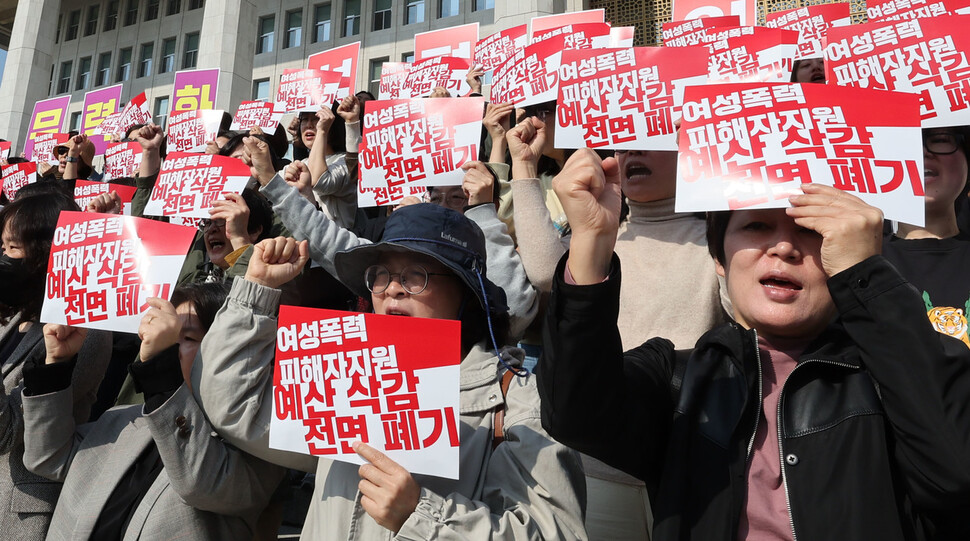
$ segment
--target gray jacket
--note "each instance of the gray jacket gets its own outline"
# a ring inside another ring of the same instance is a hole
[[[585,484],[578,454],[553,441],[541,426],[538,397],[534,377],[514,378],[505,400],[504,442],[492,449],[493,412],[502,404],[500,377],[502,370],[495,355],[478,345],[462,360],[460,372],[460,471],[458,481],[420,475],[413,476],[422,488],[419,504],[396,536],[371,519],[360,505],[358,466],[269,448],[268,441],[273,399],[272,384],[279,291],[237,278],[227,299],[202,343],[201,352],[207,362],[193,365],[192,382],[201,404],[218,432],[241,449],[275,463],[317,473],[317,483],[301,539],[351,540],[502,539],[586,539],[583,523]]]
[[[250,539],[257,518],[282,478],[284,470],[235,449],[216,436],[187,387],[183,386],[159,408],[147,415],[142,415],[142,406],[124,406],[109,410],[97,422],[76,426],[68,412],[73,393],[71,388],[52,393],[24,398],[25,423],[30,429],[25,436],[25,463],[32,472],[64,483],[49,529],[47,540],[89,539],[104,506],[117,485],[154,438],[164,467],[135,510],[123,536],[124,541],[182,539],[207,540]]]

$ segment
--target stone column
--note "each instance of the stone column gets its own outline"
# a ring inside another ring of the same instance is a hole
[[[215,101],[215,108],[234,114],[240,103],[252,99],[252,76],[257,27],[257,8],[254,0],[207,0],[205,4],[200,40],[198,68],[220,68],[219,87]]]

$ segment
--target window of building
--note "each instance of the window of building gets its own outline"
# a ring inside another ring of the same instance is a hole
[[[89,87],[92,65],[92,57],[84,57],[79,60],[78,71],[75,90],[83,90]]]
[[[154,123],[164,129],[166,128],[167,119],[169,114],[169,100],[168,96],[155,98],[155,102],[153,118]]]
[[[489,9],[494,9],[494,0],[474,0],[473,5],[473,11],[479,11]]]
[[[197,9],[204,7],[204,0],[189,0],[188,9],[188,10],[192,10]]]
[[[63,21],[63,15],[58,13],[58,18],[57,25],[55,29],[55,44],[59,43],[60,40],[61,28]]]
[[[71,73],[73,65],[72,61],[61,62],[59,78],[58,77],[57,93],[60,94],[66,93],[70,91],[70,87]]]
[[[373,30],[376,31],[391,28],[391,0],[375,0],[375,12],[373,26]]]
[[[181,11],[181,0],[168,0],[168,8],[166,14],[169,16],[177,14]]]
[[[137,22],[138,8],[139,0],[127,0],[125,15],[124,26],[129,26],[134,24]]]
[[[402,54],[402,62],[413,63],[415,58],[414,52],[409,52]]]
[[[273,49],[273,44],[275,21],[275,17],[271,15],[259,18],[258,27],[258,33],[256,54],[271,52]]]
[[[103,30],[105,32],[113,30],[117,27],[119,6],[119,0],[110,0],[107,5],[107,10]]]
[[[158,69],[158,73],[166,73],[175,70],[176,39],[174,37],[163,40],[161,50],[160,63]]]
[[[302,40],[302,10],[294,10],[286,13],[286,30],[284,44],[284,48],[299,47]]]
[[[99,56],[95,86],[102,86],[108,84],[110,81],[110,73],[111,55],[110,51],[105,53],[101,53]]]
[[[252,100],[256,100],[265,101],[269,99],[269,94],[270,86],[269,79],[260,79],[253,82]]]
[[[343,25],[343,37],[345,37],[359,34],[360,30],[360,24],[361,4],[360,0],[347,0],[345,4],[345,9]]]
[[[369,80],[368,89],[370,93],[376,96],[378,95],[380,87],[380,83],[382,68],[382,64],[389,61],[389,57],[382,57],[384,58],[371,59],[369,67]]]
[[[95,4],[88,7],[86,23],[85,24],[84,36],[89,36],[95,34],[97,31],[97,26],[100,9],[100,5]]]
[[[74,10],[69,15],[68,24],[65,39],[65,41],[70,41],[77,38],[79,29],[81,14],[81,10]]]
[[[406,5],[405,24],[420,23],[424,21],[424,0],[408,0]]]
[[[124,48],[119,50],[119,57],[115,82],[122,82],[127,80],[130,78],[132,57],[132,48]]]
[[[187,34],[186,33],[184,45],[183,59],[181,69],[188,69],[195,68],[197,65],[199,48],[200,34],[196,32]]]
[[[55,66],[53,63],[51,66],[50,73],[48,89],[48,95],[54,95],[54,80]]]
[[[80,132],[82,112],[80,111],[71,113],[69,123],[69,131]]]
[[[152,61],[154,45],[153,43],[145,43],[141,45],[141,51],[139,59],[138,71],[137,78],[146,77],[152,75]]]
[[[439,18],[449,17],[458,15],[460,11],[460,4],[459,0],[439,0]]]
[[[315,43],[330,40],[331,26],[331,4],[323,4],[314,6],[314,33],[313,42]]]
[[[144,21],[149,21],[157,19],[159,15],[160,4],[160,0],[148,0],[144,17]]]

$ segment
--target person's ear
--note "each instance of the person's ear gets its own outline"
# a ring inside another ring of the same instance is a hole
[[[714,258],[716,272],[721,278],[726,278],[726,272],[725,268],[718,258]]]

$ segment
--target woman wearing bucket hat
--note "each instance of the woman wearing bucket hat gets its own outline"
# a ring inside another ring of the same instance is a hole
[[[552,441],[540,425],[538,396],[533,375],[521,369],[520,350],[495,347],[502,332],[503,294],[487,277],[484,234],[472,221],[455,211],[427,203],[400,208],[389,218],[381,241],[340,252],[335,259],[336,275],[352,290],[371,297],[376,313],[462,320],[460,473],[458,481],[411,474],[376,450],[360,443],[355,450],[369,462],[362,467],[268,448],[268,437],[273,398],[272,387],[279,286],[296,275],[309,258],[307,243],[283,238],[269,239],[258,244],[245,278],[236,278],[230,295],[200,348],[205,362],[193,365],[193,386],[210,420],[222,436],[245,451],[275,463],[317,473],[318,480],[303,532],[302,539],[435,539],[439,538],[498,539],[583,539],[583,479],[578,454]],[[504,412],[503,441],[493,440],[497,411]],[[507,394],[501,390],[504,373],[520,374],[508,386]]]

